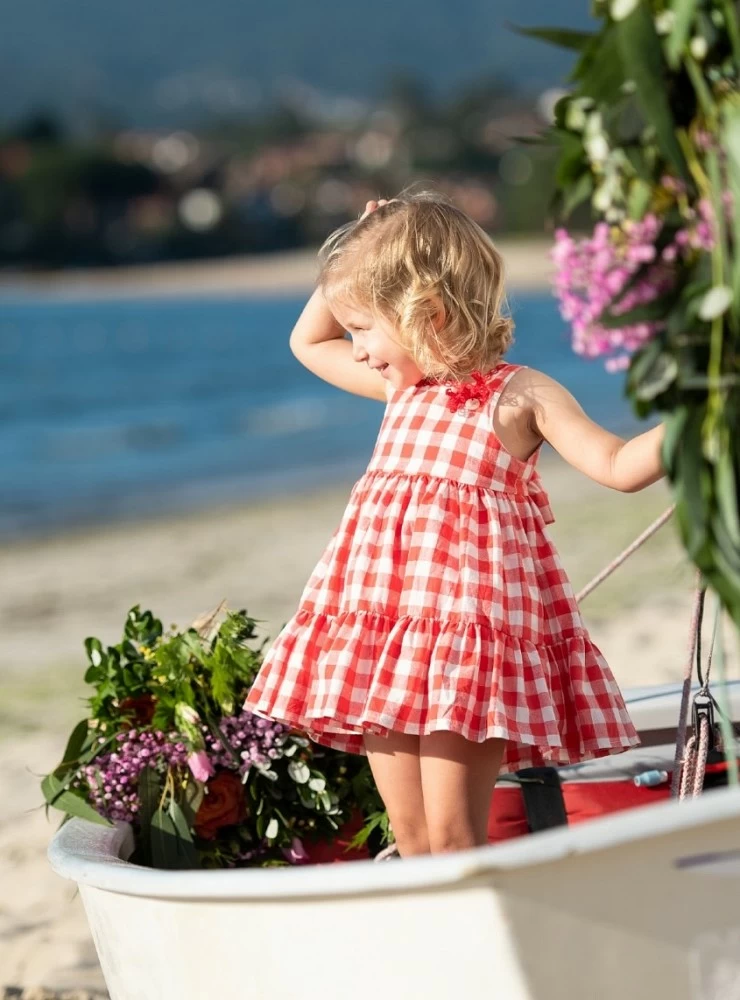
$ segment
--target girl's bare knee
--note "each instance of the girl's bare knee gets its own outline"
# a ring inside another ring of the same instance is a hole
[[[449,853],[484,845],[487,841],[486,836],[474,830],[469,824],[454,821],[452,822],[435,824],[429,828],[429,835],[430,853],[434,854],[443,853]]]

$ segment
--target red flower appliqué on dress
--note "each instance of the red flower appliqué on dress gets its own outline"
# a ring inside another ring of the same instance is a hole
[[[490,381],[495,369],[490,372],[483,374],[477,370],[471,373],[472,383],[456,383],[446,388],[446,394],[449,398],[448,407],[450,411],[455,412],[473,411],[477,409],[487,401],[493,391]],[[441,384],[438,380],[427,377],[418,382],[418,386]]]

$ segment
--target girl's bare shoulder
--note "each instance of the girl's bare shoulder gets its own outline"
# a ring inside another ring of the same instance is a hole
[[[543,438],[536,425],[536,414],[539,401],[547,391],[547,382],[559,385],[539,370],[523,366],[509,378],[500,396],[494,415],[494,430],[506,449],[520,459],[526,460],[542,442]]]

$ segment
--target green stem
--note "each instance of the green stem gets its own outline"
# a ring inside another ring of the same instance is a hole
[[[705,441],[709,449],[706,455],[716,462],[718,457],[717,450],[719,443],[716,437],[716,432],[722,413],[725,394],[720,387],[722,371],[724,321],[724,313],[712,319],[708,373],[710,387],[708,395],[706,421],[704,425]],[[718,157],[715,150],[710,149],[706,156],[707,171],[710,182],[709,191],[714,217],[715,237],[711,255],[712,269],[712,282],[714,287],[729,284],[729,277],[727,273],[727,236],[722,198],[721,178]]]
[[[685,64],[700,103],[702,110],[707,118],[713,117],[716,113],[716,107],[712,93],[705,79],[701,68],[693,56],[687,54],[685,58]]]
[[[714,632],[716,668],[719,680],[719,687],[717,691],[717,701],[720,709],[719,720],[728,772],[728,785],[735,786],[739,784],[737,755],[730,704],[727,688],[727,680],[724,655],[724,640],[721,626],[723,613],[722,606],[719,596],[715,593],[716,602]]]
[[[733,0],[722,0],[722,5],[726,24],[733,51],[733,55],[736,63],[740,61],[740,30],[737,19]]]

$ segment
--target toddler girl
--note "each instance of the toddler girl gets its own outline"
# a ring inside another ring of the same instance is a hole
[[[499,771],[546,764],[565,764],[622,751],[639,742],[609,667],[584,626],[573,591],[545,525],[555,520],[535,466],[544,439],[574,467],[608,488],[634,493],[661,478],[662,425],[626,442],[590,420],[570,393],[546,373],[503,360],[512,339],[512,320],[506,314],[502,259],[484,230],[441,194],[423,191],[367,204],[365,214],[331,234],[321,249],[318,285],[291,334],[290,346],[297,359],[318,376],[349,392],[386,402],[384,417],[368,468],[352,489],[346,511],[305,587],[297,611],[273,642],[243,708],[302,730],[316,743],[367,756],[402,857],[485,845],[491,797]]]

